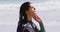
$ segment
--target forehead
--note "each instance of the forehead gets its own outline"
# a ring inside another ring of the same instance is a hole
[[[34,5],[32,4],[30,4],[30,7],[34,7]]]

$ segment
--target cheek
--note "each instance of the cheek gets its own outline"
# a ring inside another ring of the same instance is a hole
[[[36,14],[32,11],[29,11],[29,15],[33,16],[34,15]]]
[[[34,12],[34,9],[31,9],[32,12]]]
[[[36,11],[34,9],[30,9],[32,10],[30,11],[35,13]]]
[[[34,9],[32,8],[30,8],[29,11],[34,11]]]
[[[27,12],[30,14],[33,12],[29,11]]]

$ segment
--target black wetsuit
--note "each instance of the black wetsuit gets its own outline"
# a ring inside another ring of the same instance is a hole
[[[27,21],[27,23],[23,24],[19,23],[21,22],[18,23],[17,32],[40,32],[37,28],[35,24],[31,21]]]

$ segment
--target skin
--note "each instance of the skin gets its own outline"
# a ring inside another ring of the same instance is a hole
[[[35,11],[36,13],[36,11],[33,5],[31,3],[29,9],[25,12],[27,15],[28,20],[31,21],[32,19],[32,17],[38,22],[39,22],[43,21],[39,18],[35,18],[32,16],[36,16]]]

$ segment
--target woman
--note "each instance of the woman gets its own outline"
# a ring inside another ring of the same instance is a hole
[[[17,30],[17,32],[41,32],[41,30],[38,30],[36,26],[32,21],[32,17],[33,18],[38,22],[41,23],[43,21],[34,13],[36,12],[35,9],[30,2],[26,2],[21,5],[19,15],[20,13],[19,18],[19,20]]]

